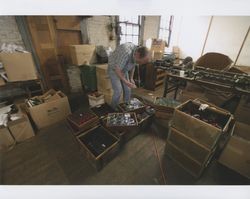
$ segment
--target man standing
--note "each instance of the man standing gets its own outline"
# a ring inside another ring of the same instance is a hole
[[[122,94],[122,89],[124,92],[124,99],[125,103],[130,101],[131,93],[131,88],[137,88],[133,79],[135,67],[136,64],[145,64],[150,61],[149,60],[150,58],[148,49],[145,47],[140,46],[142,47],[137,46],[132,43],[124,43],[126,44],[122,44],[116,48],[114,52],[109,56],[108,65],[108,73],[111,80],[111,82],[113,90],[112,102],[111,104],[114,109],[117,109],[117,106],[119,103],[120,98]]]

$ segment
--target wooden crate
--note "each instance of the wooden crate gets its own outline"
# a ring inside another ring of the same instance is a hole
[[[81,148],[86,157],[89,161],[96,169],[98,171],[101,169],[108,163],[118,154],[120,146],[119,147],[119,142],[118,138],[113,135],[110,131],[101,126],[97,126],[78,136],[77,139],[81,146]]]
[[[193,139],[199,143],[210,149],[214,148],[218,140],[223,133],[227,133],[230,123],[233,118],[229,112],[224,110],[209,103],[201,100],[189,100],[177,107],[175,110],[172,123],[172,127],[183,133],[187,136]],[[190,114],[198,113],[199,106],[202,104],[207,104],[210,106],[203,112],[199,112],[201,114],[205,114],[209,115],[212,114],[216,119],[216,120],[220,122],[221,128],[219,128],[199,119],[196,118],[187,113],[189,108],[193,112]]]
[[[146,105],[139,100],[140,99],[134,98],[130,100],[138,100],[138,104],[141,106],[139,107],[138,108],[132,105],[129,106],[131,107],[127,107],[130,105],[127,103],[120,103],[118,106],[119,109],[123,112],[128,112],[143,113],[145,111],[146,107]]]
[[[74,135],[78,135],[83,132],[98,125],[99,123],[99,118],[93,113],[89,111],[90,112],[77,112],[72,114],[67,117],[67,121]],[[85,118],[84,117],[87,113],[89,115],[89,119]],[[83,119],[86,120],[84,123]]]
[[[107,127],[111,129],[111,128],[115,130],[116,131],[123,131],[130,130],[134,129],[134,130],[138,129],[138,123],[136,115],[134,112],[129,112],[131,113],[109,113],[107,117],[107,124],[106,122]],[[125,125],[121,123],[118,122],[117,124],[112,124],[112,120],[114,120],[111,118],[118,117],[122,117],[124,116],[125,118],[125,114],[129,114],[131,119],[135,120],[134,121],[134,123],[132,124]]]
[[[236,123],[233,135],[229,140],[221,154],[219,158],[218,162],[233,170],[250,179],[250,152],[249,154],[250,148],[250,126],[243,123],[237,122]]]
[[[202,164],[206,163],[212,152],[211,150],[205,147],[194,140],[190,138],[181,132],[171,127],[170,129],[170,133],[168,135],[168,141],[175,145],[176,146],[187,154],[195,160],[201,164]]]
[[[212,152],[211,157],[209,157],[206,163],[202,164],[201,164],[183,151],[176,146],[172,143],[167,141],[166,148],[166,153],[170,158],[174,160],[183,168],[193,176],[197,178],[199,178],[202,174],[203,172],[210,162],[213,154]]]
[[[109,113],[115,112],[115,111],[111,106],[106,103],[103,104],[97,107],[93,107],[89,109],[93,112],[100,118],[106,117],[108,114]]]

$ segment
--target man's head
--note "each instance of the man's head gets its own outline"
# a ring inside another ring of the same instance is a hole
[[[145,47],[141,46],[137,48],[134,55],[135,61],[136,63],[141,65],[144,64],[148,63],[150,60],[150,53],[148,49]]]

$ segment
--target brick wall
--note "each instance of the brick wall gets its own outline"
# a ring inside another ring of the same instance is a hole
[[[14,16],[0,16],[0,45],[4,43],[15,43],[15,44],[24,46],[22,39],[20,34],[16,23],[15,18]]]
[[[107,26],[110,22],[110,20],[114,21],[114,17],[113,16],[111,20],[110,17],[106,16],[94,16],[90,18],[88,18],[87,24],[87,28],[89,40],[89,44],[102,45],[106,47],[110,47],[109,46],[114,50],[116,46],[116,37],[114,32],[113,31],[114,39],[115,40],[109,40],[109,32],[107,28]]]

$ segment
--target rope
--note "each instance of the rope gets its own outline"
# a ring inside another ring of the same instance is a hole
[[[163,180],[165,185],[167,184],[166,179],[165,177],[163,168],[161,163],[159,154],[157,149],[155,137],[158,135],[153,135],[154,147],[156,155],[156,157],[157,157],[161,172]]]

